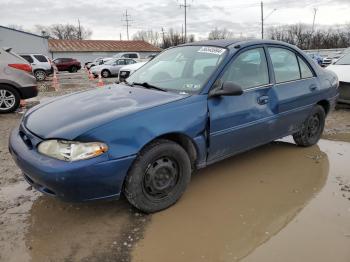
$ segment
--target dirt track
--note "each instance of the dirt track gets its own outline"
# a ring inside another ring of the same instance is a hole
[[[87,204],[74,204],[66,203],[41,195],[30,188],[23,179],[20,171],[13,162],[8,152],[7,145],[9,130],[20,121],[21,114],[0,115],[0,261],[171,261],[281,261],[328,261],[346,262],[350,261],[350,176],[349,168],[350,150],[350,111],[340,110],[332,113],[328,118],[324,138],[318,145],[310,148],[300,148],[291,143],[289,138],[259,148],[221,162],[197,172],[183,198],[172,208],[153,215],[144,215],[131,208],[124,199],[114,202],[99,202]],[[49,91],[46,96],[43,91],[40,100],[56,94]]]

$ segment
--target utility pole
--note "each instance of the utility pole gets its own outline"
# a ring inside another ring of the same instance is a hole
[[[264,8],[263,1],[261,1],[261,38],[264,39]]]
[[[82,35],[80,21],[78,17],[78,39],[81,40],[82,40]]]
[[[312,26],[312,33],[314,33],[315,22],[316,14],[318,10],[319,9],[315,8],[314,9],[313,23]]]
[[[184,9],[184,18],[185,22],[184,23],[185,37],[184,41],[186,44],[187,40],[187,8],[188,8],[191,6],[187,4],[187,0],[184,0],[183,4],[180,4],[180,8],[183,7]]]
[[[127,34],[127,40],[129,40],[129,27],[131,26],[130,22],[134,21],[130,19],[130,15],[128,13],[127,8],[125,14],[123,14],[122,22],[123,21],[127,24],[123,25],[126,26]]]
[[[165,32],[163,27],[162,26],[161,31],[163,43],[163,49],[165,45]]]

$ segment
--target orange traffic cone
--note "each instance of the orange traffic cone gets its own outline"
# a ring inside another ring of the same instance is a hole
[[[27,106],[26,100],[22,99],[20,101],[20,106],[22,109],[26,109],[26,105]]]
[[[53,80],[52,78],[52,83],[53,87],[55,90],[56,92],[59,88],[59,84],[58,79],[56,73],[56,71],[54,71]]]
[[[88,70],[88,77],[90,81],[94,80],[94,77],[90,70]]]
[[[103,79],[102,81],[101,72],[98,77],[98,81],[97,86],[100,87],[104,86]]]

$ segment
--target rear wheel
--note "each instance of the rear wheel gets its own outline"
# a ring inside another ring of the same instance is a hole
[[[191,175],[191,165],[189,157],[185,150],[178,144],[169,140],[162,139],[154,142],[144,149],[137,158],[129,172],[125,182],[124,193],[129,202],[134,206],[144,212],[150,213],[162,210],[174,204],[182,195],[190,181]]]
[[[10,86],[0,85],[0,114],[3,113],[8,113],[13,112],[19,107],[20,101],[20,96],[16,89]]]
[[[300,131],[294,134],[293,133],[293,138],[296,144],[300,146],[305,146],[303,147],[311,146],[317,143],[321,137],[324,128],[325,122],[325,111],[322,106],[318,105],[316,105],[309,116],[304,122]]]
[[[34,75],[37,81],[43,81],[46,79],[46,75],[47,76],[45,71],[43,70],[36,70],[34,73]]]

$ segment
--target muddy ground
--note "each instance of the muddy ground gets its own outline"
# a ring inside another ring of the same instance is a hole
[[[22,114],[17,113],[0,116],[0,261],[153,261],[241,261],[248,262],[301,261],[350,262],[350,110],[337,110],[330,114],[327,121],[323,139],[315,146],[308,148],[297,148],[288,137],[213,165],[196,173],[188,189],[182,198],[175,206],[154,215],[144,215],[129,206],[124,198],[119,201],[82,204],[65,203],[36,192],[23,180],[21,173],[12,160],[7,148],[8,135],[12,127],[18,124]],[[45,82],[38,98],[29,101],[29,105],[62,94],[95,87],[96,81],[88,81],[84,72],[75,74],[63,74],[59,75],[60,89],[56,92],[49,81]],[[116,79],[107,79],[110,83]]]

